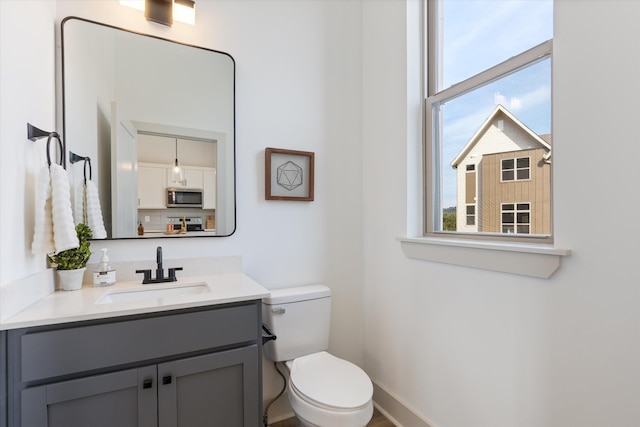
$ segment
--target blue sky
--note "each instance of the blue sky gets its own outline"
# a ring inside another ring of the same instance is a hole
[[[552,0],[444,0],[443,27],[443,84],[445,88],[545,41],[552,38]],[[499,102],[536,133],[540,134],[551,133],[551,67],[550,60],[545,60],[520,71],[446,103],[443,109],[444,140],[442,154],[443,198],[442,207],[456,206],[455,171],[449,164],[489,115]]]

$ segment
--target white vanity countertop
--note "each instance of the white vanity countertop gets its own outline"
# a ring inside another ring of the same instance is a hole
[[[181,277],[176,281],[160,284],[141,285],[141,281],[125,282],[106,287],[85,287],[76,291],[55,291],[13,316],[0,323],[0,330],[49,325],[88,320],[111,318],[121,316],[159,312],[179,309],[190,308],[261,299],[270,295],[269,291],[243,273],[230,273],[201,276]],[[95,302],[106,293],[112,293],[113,291],[153,288],[169,287],[206,282],[212,292],[187,295],[182,295],[136,301],[101,304]]]

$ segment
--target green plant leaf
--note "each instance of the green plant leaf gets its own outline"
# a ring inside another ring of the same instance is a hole
[[[80,244],[78,248],[69,249],[54,255],[47,255],[51,263],[56,264],[56,268],[59,270],[71,270],[85,267],[91,255],[89,238],[90,240],[92,237],[92,231],[88,226],[82,223],[78,223],[75,228]]]

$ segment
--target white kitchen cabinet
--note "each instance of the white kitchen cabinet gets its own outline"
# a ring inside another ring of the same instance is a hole
[[[138,165],[138,209],[166,209],[166,179],[168,166],[164,165],[140,163]]]
[[[172,179],[173,168],[168,166],[167,170],[166,181],[167,185],[166,186],[170,188],[180,188],[199,189],[203,189],[204,181],[203,175],[204,171],[204,168],[200,168],[185,166],[181,166],[183,170],[184,182],[173,182]]]
[[[213,170],[203,171],[203,209],[216,209],[216,172],[214,168]]]

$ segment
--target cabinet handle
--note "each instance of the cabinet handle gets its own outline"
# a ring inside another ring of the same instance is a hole
[[[147,389],[152,388],[153,381],[151,380],[153,379],[145,379],[143,382],[143,389]]]
[[[169,374],[169,376],[164,376],[162,381],[163,385],[166,385],[171,384],[172,380],[172,378]]]

